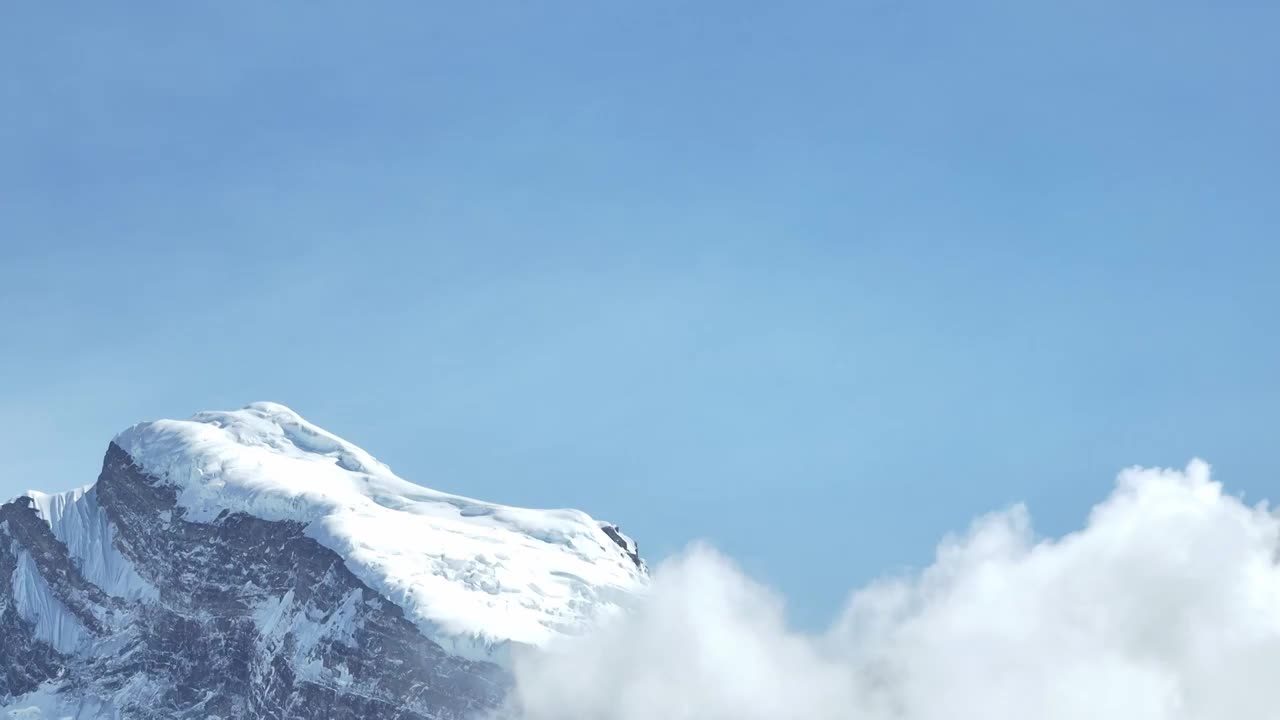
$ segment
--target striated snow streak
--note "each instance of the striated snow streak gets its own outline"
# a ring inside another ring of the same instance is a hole
[[[158,597],[158,591],[138,575],[133,565],[114,545],[115,531],[109,519],[98,503],[96,489],[89,487],[60,493],[50,494],[33,491],[26,493],[32,500],[37,513],[50,527],[56,538],[65,545],[71,558],[85,578],[111,595],[128,600],[154,599]]]
[[[266,600],[255,609],[254,619],[258,628],[260,645],[286,647],[290,653],[291,666],[299,678],[309,681],[341,686],[351,683],[342,662],[333,662],[340,669],[336,672],[326,666],[323,651],[326,641],[334,641],[354,650],[356,643],[355,635],[359,604],[364,600],[362,590],[354,590],[334,609],[327,613],[310,606],[298,607],[299,602],[291,589],[283,596]],[[291,642],[284,643],[286,637],[291,638]]]
[[[431,490],[402,480],[364,450],[310,423],[280,404],[256,403],[238,411],[200,413],[186,421],[164,420],[136,425],[114,439],[144,472],[175,487],[186,521],[215,522],[225,511],[245,512],[267,520],[292,520],[306,524],[306,534],[341,555],[359,579],[404,609],[421,631],[450,651],[468,658],[504,661],[510,644],[541,645],[558,634],[571,634],[617,609],[619,601],[646,586],[646,574],[629,555],[635,547],[628,537],[615,542],[596,521],[580,511],[513,508]]]
[[[16,554],[17,563],[12,579],[12,591],[16,610],[19,616],[33,624],[35,637],[47,643],[61,653],[71,654],[85,645],[89,637],[83,625],[56,597],[41,574],[35,562],[25,550],[19,550]]]

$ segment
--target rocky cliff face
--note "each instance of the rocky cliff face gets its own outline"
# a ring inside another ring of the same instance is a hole
[[[438,610],[430,596],[415,596],[416,604],[395,601],[356,576],[349,559],[315,538],[314,519],[263,518],[236,506],[198,517],[181,501],[188,486],[148,472],[123,448],[112,442],[96,485],[86,490],[52,496],[23,497],[0,506],[0,711],[23,712],[19,717],[224,718],[365,718],[442,719],[470,717],[500,704],[507,679],[500,653],[461,652],[441,635],[424,631],[444,624],[423,622]],[[633,544],[611,525],[598,524],[599,545],[633,567],[639,582],[644,574]],[[582,577],[575,580],[579,606],[598,596],[581,593]],[[541,600],[536,592],[520,600],[526,605]],[[561,539],[547,538],[550,553]],[[495,571],[498,585],[508,576]]]

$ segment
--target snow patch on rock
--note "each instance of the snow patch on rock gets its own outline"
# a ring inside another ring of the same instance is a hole
[[[0,701],[0,718],[7,720],[97,720],[120,717],[113,709],[95,700],[71,696],[61,692],[62,688],[59,683],[47,683],[36,690],[24,695]]]

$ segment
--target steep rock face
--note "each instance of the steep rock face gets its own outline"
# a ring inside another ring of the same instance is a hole
[[[0,709],[24,710],[31,717],[217,718],[464,718],[500,703],[507,679],[500,654],[479,655],[444,646],[421,617],[432,610],[429,597],[416,596],[415,617],[352,571],[349,560],[314,537],[315,512],[265,519],[232,504],[212,515],[204,504],[195,512],[181,501],[191,485],[148,473],[126,450],[112,442],[96,485],[86,491],[19,498],[0,507]],[[602,548],[608,547],[642,579],[642,564],[632,542],[611,525],[592,523]],[[597,597],[579,593],[567,605],[587,617],[583,604]],[[560,552],[559,537],[548,536],[549,552]],[[540,601],[536,592],[520,600],[526,605]],[[568,587],[578,590],[585,581],[578,577]]]
[[[0,669],[0,697],[25,694],[36,690],[42,683],[57,679],[64,671],[66,659],[47,642],[38,639],[34,622],[24,617],[19,604],[19,559],[23,551],[13,537],[14,526],[25,523],[24,515],[34,515],[28,503],[17,501],[0,506],[0,592],[0,637],[0,655],[3,659]]]

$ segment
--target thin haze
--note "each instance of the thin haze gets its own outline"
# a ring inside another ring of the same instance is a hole
[[[784,596],[795,623],[817,629],[838,612],[847,589],[929,560],[936,539],[990,510],[1024,500],[1049,536],[1077,528],[1118,469],[1134,464],[1178,467],[1205,456],[1233,491],[1266,498],[1280,476],[1279,283],[1280,102],[1275,91],[1280,5],[1242,2],[978,2],[434,4],[147,3],[143,6],[24,4],[0,12],[0,495],[91,483],[109,437],[135,421],[274,399],[359,444],[417,483],[515,504],[580,507],[621,524],[655,563],[703,537]]]

